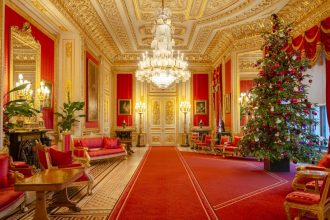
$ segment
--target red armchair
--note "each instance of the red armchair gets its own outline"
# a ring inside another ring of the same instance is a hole
[[[240,136],[234,136],[232,142],[230,142],[224,145],[223,148],[223,156],[225,157],[227,155],[234,156],[238,156],[238,152],[239,148],[238,144],[242,137]]]
[[[309,192],[295,191],[288,194],[285,199],[284,205],[288,220],[291,220],[291,213],[290,209],[298,209],[298,218],[294,219],[299,219],[303,216],[305,212],[310,212],[315,214],[319,220],[324,220],[327,213],[327,218],[330,219],[330,210],[329,195],[330,175],[327,175],[325,179],[322,184],[320,194],[311,193]]]
[[[196,143],[197,145],[197,150],[202,149],[207,149],[207,148],[211,149],[212,141],[212,136],[210,135],[205,135],[203,138],[203,140]]]
[[[36,148],[37,146],[37,153],[39,162],[42,169],[51,169],[64,168],[69,169],[75,167],[85,167],[85,171],[83,176],[70,185],[71,186],[85,184],[87,184],[88,188],[87,189],[87,194],[92,194],[93,181],[94,181],[92,176],[86,171],[87,165],[80,162],[73,161],[72,153],[71,151],[65,152],[60,151],[56,147],[56,145],[49,147],[47,147],[41,144],[37,143]]]
[[[220,143],[220,144],[214,146],[214,150],[216,155],[219,151],[220,154],[223,154],[225,146],[229,143],[230,143],[230,136],[221,136]]]
[[[13,186],[16,178],[23,178],[23,175],[16,172],[10,170],[9,163],[10,159],[9,155],[5,154],[0,154],[0,209],[0,219],[1,219],[6,216],[11,214],[14,210],[20,206],[23,211],[25,211],[26,210],[25,205],[25,194],[22,192],[15,192]]]
[[[315,191],[315,181],[312,179],[307,177],[303,177],[296,175],[292,183],[292,186],[294,190],[314,191]],[[324,156],[323,156],[316,166],[311,166],[313,165],[307,166],[299,166],[296,168],[298,172],[300,170],[305,170],[305,169],[309,170],[313,170],[330,171],[330,155],[328,154]],[[319,187],[320,189],[323,182],[323,181],[318,181],[319,185]]]

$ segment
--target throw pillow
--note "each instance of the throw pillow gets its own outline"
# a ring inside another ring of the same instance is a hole
[[[72,163],[72,152],[70,151],[64,152],[56,150],[57,149],[50,148],[49,152],[52,159],[52,165],[55,166],[60,166],[67,165]]]
[[[116,138],[104,138],[103,143],[104,148],[112,149],[117,148],[118,148],[118,139]]]

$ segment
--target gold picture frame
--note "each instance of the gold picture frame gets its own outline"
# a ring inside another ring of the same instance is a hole
[[[225,96],[224,103],[225,101],[224,105],[225,109],[225,113],[230,113],[231,111],[231,101],[230,103],[231,98],[230,94],[225,94]]]
[[[118,99],[118,115],[131,115],[131,99]]]
[[[207,100],[195,100],[194,103],[194,114],[197,115],[206,115],[207,113]]]
[[[98,68],[97,64],[90,59],[88,59],[87,66],[87,121],[98,121]]]

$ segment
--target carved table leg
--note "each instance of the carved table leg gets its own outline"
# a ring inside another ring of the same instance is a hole
[[[46,196],[44,191],[36,191],[36,208],[33,220],[49,220],[49,218],[47,214],[46,207]]]
[[[54,199],[55,201],[49,206],[54,207],[67,207],[76,212],[82,211],[81,210],[78,206],[77,208],[77,203],[75,202],[70,201],[68,197],[67,190],[68,189],[64,189],[54,194]]]

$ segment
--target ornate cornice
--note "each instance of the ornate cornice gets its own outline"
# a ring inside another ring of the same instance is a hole
[[[98,47],[108,58],[108,59],[112,61],[114,56],[120,53],[119,49],[114,42],[111,36],[107,31],[104,25],[101,20],[98,16],[94,8],[89,0],[70,1],[60,0],[50,0],[58,9],[64,13],[66,17],[70,19],[73,23],[78,25],[80,30],[94,43],[95,43]]]

